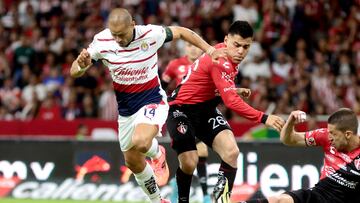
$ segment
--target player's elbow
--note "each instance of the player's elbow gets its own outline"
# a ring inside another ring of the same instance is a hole
[[[225,98],[223,98],[223,99],[225,106],[226,106],[231,109],[233,110],[235,109],[235,105],[237,101],[236,100],[235,98],[229,96],[225,96]]]
[[[289,146],[293,146],[295,144],[293,140],[291,139],[291,135],[287,135],[286,133],[280,132],[280,141],[285,145]]]
[[[171,26],[169,27],[171,30],[173,35],[173,39],[179,39],[184,37],[184,35],[187,35],[185,34],[191,31],[187,28],[179,26]]]

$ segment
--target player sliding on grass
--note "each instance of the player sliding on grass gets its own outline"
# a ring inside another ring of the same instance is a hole
[[[165,157],[165,149],[159,145],[155,137],[160,134],[160,130],[165,122],[169,108],[166,99],[166,95],[160,85],[160,81],[158,76],[157,55],[157,50],[166,42],[180,38],[193,44],[209,54],[214,59],[223,56],[224,50],[217,50],[200,38],[197,34],[190,30],[185,28],[176,26],[166,27],[151,25],[142,26],[136,25],[128,11],[124,9],[118,8],[111,11],[108,20],[108,28],[95,35],[93,40],[87,49],[83,49],[77,58],[73,63],[71,69],[71,76],[76,77],[81,77],[92,64],[91,60],[101,60],[108,68],[113,80],[113,85],[117,99],[119,116],[118,119],[118,135],[121,149],[123,152],[126,164],[134,174],[136,180],[152,202],[169,202],[161,198],[159,188],[155,181],[160,185],[166,184],[169,176],[169,172]],[[153,170],[145,160],[145,156],[152,158]]]

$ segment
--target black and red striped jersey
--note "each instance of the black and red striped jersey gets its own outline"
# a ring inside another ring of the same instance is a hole
[[[322,192],[322,193],[330,198],[340,200],[336,202],[358,202],[360,199],[360,146],[352,151],[347,153],[338,151],[331,144],[329,140],[329,132],[327,128],[322,128],[312,131],[306,132],[305,137],[306,144],[309,146],[321,146],[324,152],[324,165],[321,171],[321,175],[320,180],[315,186],[317,190]]]
[[[216,91],[220,94],[221,98],[226,106],[231,109],[239,115],[256,122],[260,123],[263,112],[256,110],[245,102],[243,100],[237,93],[234,79],[238,72],[238,64],[232,63],[230,59],[221,58],[218,63],[212,61],[212,58],[208,54],[203,54],[193,63],[189,69],[187,74],[178,87],[172,94],[170,100],[169,105],[196,105],[204,103],[209,104],[211,100],[217,100]],[[217,49],[225,47],[225,44],[222,43],[215,46]],[[216,102],[212,103],[216,106]]]

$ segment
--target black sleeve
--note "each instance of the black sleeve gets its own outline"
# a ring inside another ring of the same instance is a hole
[[[267,120],[268,116],[268,115],[264,113],[261,119],[261,123],[265,124]]]
[[[168,42],[173,40],[173,34],[170,28],[168,27],[164,27],[166,33],[166,37],[164,43]]]

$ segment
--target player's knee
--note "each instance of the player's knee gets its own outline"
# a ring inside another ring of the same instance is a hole
[[[199,143],[195,146],[197,147],[198,156],[201,157],[208,157],[208,154],[207,145],[203,143]]]
[[[240,153],[238,148],[237,147],[233,147],[230,149],[225,151],[224,156],[223,154],[222,160],[223,160],[228,163],[230,164],[233,163],[231,164],[236,164],[238,156],[239,156],[239,152]]]
[[[141,153],[146,153],[149,149],[150,148],[152,143],[152,138],[151,140],[143,139],[141,135],[137,134],[135,135],[134,135],[132,140],[133,142],[134,148],[138,151],[143,152]]]
[[[191,154],[191,155],[184,157],[181,159],[180,166],[182,171],[188,174],[192,174],[196,168],[198,163],[198,156],[195,156]]]

